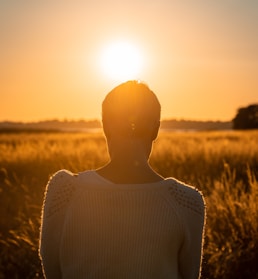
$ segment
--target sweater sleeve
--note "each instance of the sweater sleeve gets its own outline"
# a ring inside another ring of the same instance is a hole
[[[194,188],[190,186],[179,183],[175,183],[177,184],[173,190],[175,198],[179,206],[179,217],[181,220],[184,232],[183,242],[181,248],[179,252],[179,269],[183,279],[195,279],[200,278],[201,272],[202,255],[204,234],[205,216],[205,203],[203,195],[199,191]]]
[[[47,185],[44,200],[42,211],[42,215],[40,235],[40,244],[39,248],[40,256],[42,262],[43,272],[46,278],[54,278],[56,279],[61,278],[61,273],[59,263],[59,245],[62,232],[63,221],[65,216],[66,209],[68,205],[73,193],[75,189],[74,176],[70,172],[63,170],[59,171],[51,177]]]

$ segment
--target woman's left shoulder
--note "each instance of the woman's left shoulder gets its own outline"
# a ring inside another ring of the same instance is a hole
[[[44,203],[45,208],[47,216],[51,216],[56,213],[58,212],[68,204],[72,197],[75,191],[76,187],[76,183],[75,178],[76,180],[77,175],[67,170],[63,169],[58,171],[53,175],[52,175],[48,182],[46,189]]]

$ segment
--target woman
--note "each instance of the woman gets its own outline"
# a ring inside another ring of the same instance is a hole
[[[110,159],[109,163],[100,169],[81,172],[75,175],[65,170],[58,171],[49,181],[44,201],[41,232],[40,251],[45,278],[128,278],[132,279],[171,278],[199,278],[201,266],[205,212],[204,199],[199,191],[173,178],[164,179],[151,168],[148,162],[153,142],[157,137],[160,121],[160,104],[154,93],[144,84],[137,81],[128,81],[115,88],[108,94],[103,102],[102,109],[103,130],[106,137]]]

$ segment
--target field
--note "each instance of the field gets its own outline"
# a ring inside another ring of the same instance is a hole
[[[257,262],[258,258],[258,181],[258,131],[223,131],[219,132],[160,132],[159,136],[154,145],[150,161],[152,167],[165,177],[172,176],[197,187],[206,195],[207,217],[202,278],[238,279],[243,278],[258,278]],[[38,256],[38,243],[41,209],[45,186],[51,174],[63,168],[76,172],[99,167],[108,160],[104,136],[99,133],[86,134],[80,133],[1,133],[0,139],[0,278],[42,278],[41,266]]]

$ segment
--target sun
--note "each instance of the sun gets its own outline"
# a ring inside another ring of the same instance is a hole
[[[117,81],[121,81],[131,79],[138,79],[141,74],[143,61],[142,56],[139,49],[133,44],[126,41],[116,41],[106,46],[102,53],[101,60],[101,64],[103,72],[110,78]]]

